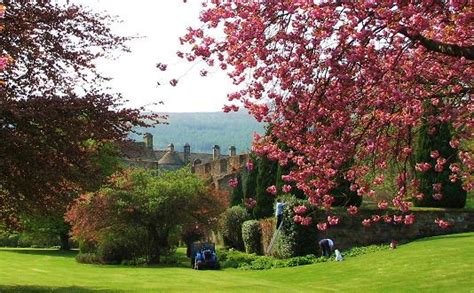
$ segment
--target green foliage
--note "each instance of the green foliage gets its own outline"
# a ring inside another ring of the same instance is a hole
[[[212,113],[169,113],[168,125],[162,124],[157,125],[153,128],[136,128],[140,133],[147,132],[151,133],[154,137],[154,147],[161,149],[165,149],[171,142],[179,149],[186,143],[191,143],[191,152],[197,152],[210,153],[214,145],[219,145],[222,150],[226,150],[232,145],[236,147],[239,152],[246,152],[250,149],[254,132],[263,133],[263,126],[256,121],[253,117],[242,111],[243,112],[231,113],[214,112]],[[135,134],[131,134],[131,138],[141,142],[141,137]]]
[[[274,203],[274,196],[267,192],[266,190],[268,187],[276,184],[276,176],[278,163],[274,161],[271,161],[264,157],[260,157],[258,161],[258,172],[256,190],[256,198],[257,202],[253,212],[255,219],[259,219],[268,217],[272,215],[274,211],[273,207]]]
[[[159,263],[161,255],[169,253],[177,242],[181,234],[180,227],[187,226],[199,225],[206,226],[223,211],[221,204],[215,200],[203,181],[195,176],[188,168],[170,172],[162,172],[138,169],[128,170],[115,175],[110,185],[105,186],[98,191],[82,198],[73,205],[67,216],[72,225],[73,237],[83,243],[87,243],[87,252],[94,251],[103,263],[120,263],[124,261],[132,261],[142,257],[146,257],[149,263]]]
[[[341,177],[336,180],[337,182],[337,187],[332,190],[331,193],[335,200],[332,205],[333,207],[339,206],[343,206],[345,207],[352,206],[350,205],[359,207],[362,203],[362,196],[358,196],[357,191],[351,191],[350,188],[351,183],[344,178]]]
[[[421,163],[423,162],[431,164],[432,168],[424,172],[416,172],[416,176],[420,183],[419,187],[419,191],[424,194],[424,199],[415,201],[416,206],[427,207],[463,208],[465,206],[467,194],[465,190],[462,189],[462,185],[460,179],[453,183],[449,180],[450,171],[449,166],[454,163],[459,163],[458,154],[457,149],[453,149],[449,144],[452,137],[449,124],[445,123],[441,123],[440,125],[436,126],[434,134],[429,134],[430,125],[424,123],[420,128],[416,143],[415,158],[416,163]],[[431,151],[437,150],[441,156],[447,160],[442,171],[437,173],[434,169],[437,160],[430,156]],[[433,189],[433,184],[442,183],[441,193],[443,196],[441,200],[434,199],[432,195],[436,193]]]
[[[220,229],[223,236],[224,244],[229,247],[234,248],[238,250],[244,250],[244,245],[242,237],[242,224],[246,221],[250,219],[250,216],[246,209],[240,206],[235,206],[228,209],[222,214],[221,219]]]
[[[240,205],[242,205],[244,196],[243,194],[242,177],[240,173],[238,173],[236,177],[238,181],[237,187],[233,188],[231,198],[231,206]]]
[[[312,206],[311,206],[305,201],[294,199],[286,201],[287,204],[284,210],[284,213],[281,231],[275,247],[275,255],[280,258],[287,258],[317,253],[317,241],[318,239],[317,230],[313,225],[305,226],[298,224],[293,221],[294,214],[293,207],[300,205],[306,205],[308,209],[308,213],[315,212]]]
[[[335,261],[334,258],[318,257],[313,254],[311,254],[283,259],[279,259],[268,256],[259,256],[255,254],[250,254],[232,250],[227,251],[223,250],[219,252],[222,268],[236,268],[244,270],[266,270],[270,269],[300,266],[331,261]],[[390,249],[388,245],[372,245],[365,247],[355,247],[349,250],[341,252],[345,258],[351,258],[386,250]]]
[[[252,253],[261,254],[263,253],[262,242],[262,233],[259,221],[254,220],[250,220],[243,223],[242,228],[242,236],[246,253]]]

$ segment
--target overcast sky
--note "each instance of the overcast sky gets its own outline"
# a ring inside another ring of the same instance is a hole
[[[194,65],[177,57],[175,52],[181,49],[178,38],[184,34],[188,26],[200,26],[198,19],[201,1],[192,0],[185,3],[181,0],[135,0],[131,1],[117,0],[75,0],[74,3],[80,3],[95,10],[118,16],[123,22],[114,26],[115,30],[126,35],[134,35],[138,34],[143,37],[129,42],[132,53],[123,53],[117,60],[97,62],[100,70],[113,78],[110,86],[115,90],[122,93],[130,102],[129,106],[137,107],[160,101],[164,101],[165,105],[148,108],[156,111],[177,112],[199,112],[220,111],[225,103],[227,93],[232,92],[232,84],[223,72],[216,70],[204,78],[199,76],[199,71],[203,68],[202,64]],[[155,67],[158,62],[167,63],[169,69],[165,72],[160,71]],[[169,86],[169,80],[180,77],[177,88]],[[157,82],[161,82],[161,86],[157,86]]]

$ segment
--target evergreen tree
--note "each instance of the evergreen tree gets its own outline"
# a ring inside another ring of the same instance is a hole
[[[467,193],[462,188],[462,183],[459,179],[452,183],[449,178],[450,172],[449,165],[459,162],[457,149],[452,148],[449,143],[452,138],[449,123],[441,123],[435,126],[435,131],[431,134],[429,133],[430,125],[425,122],[420,128],[416,143],[415,158],[416,163],[429,163],[432,167],[424,172],[420,172],[416,171],[415,175],[420,182],[419,190],[424,196],[422,200],[415,200],[416,206],[429,207],[462,208],[465,206]],[[440,173],[435,170],[437,159],[431,157],[431,151],[438,151],[440,157],[447,159],[443,169]],[[434,191],[433,185],[441,183],[441,191]],[[432,196],[437,193],[442,194],[442,198],[437,200]]]
[[[276,184],[277,162],[271,161],[264,157],[260,157],[258,161],[258,172],[256,188],[256,198],[257,202],[253,212],[256,219],[259,219],[267,217],[272,216],[273,210],[274,196],[267,192],[266,190],[268,187]]]
[[[236,187],[234,188],[233,189],[231,197],[231,206],[241,205],[243,202],[243,198],[244,198],[243,194],[242,179],[241,173],[238,173],[236,177],[236,178],[238,181],[238,183]]]
[[[258,161],[257,157],[253,154],[251,153],[249,157],[250,157],[250,159],[253,163],[253,169],[251,170],[245,170],[243,176],[244,181],[243,184],[243,193],[244,199],[253,198],[255,199],[256,197],[257,175],[258,177]]]

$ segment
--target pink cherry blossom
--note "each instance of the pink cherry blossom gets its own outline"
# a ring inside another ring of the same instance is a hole
[[[410,215],[406,215],[404,219],[404,224],[407,225],[412,225],[415,221],[415,216],[412,214],[408,214]]]
[[[305,226],[309,226],[312,222],[312,218],[308,216],[309,217],[304,217],[301,222],[301,225]]]
[[[388,202],[385,200],[383,200],[378,203],[378,208],[382,210],[384,210],[388,208]]]
[[[323,223],[318,223],[317,225],[317,229],[321,231],[323,231],[327,230],[328,226],[329,225],[325,222]]]
[[[254,164],[252,160],[249,160],[246,164],[246,168],[248,171],[252,171],[254,168]]]
[[[347,210],[350,215],[356,215],[358,212],[358,208],[355,206],[351,206],[353,205],[349,206]]]
[[[433,193],[432,195],[433,199],[438,200],[438,201],[442,199],[443,198],[443,194],[439,193]]]
[[[229,186],[233,188],[236,188],[237,187],[239,182],[237,178],[233,178],[229,180]]]
[[[370,219],[365,219],[362,221],[362,225],[366,227],[368,227],[372,225],[372,220]]]
[[[266,192],[271,193],[269,194],[276,195],[277,193],[277,189],[275,185],[273,185],[268,187],[267,186]]]
[[[336,216],[328,216],[327,219],[328,224],[331,226],[337,225],[338,224],[340,219]]]
[[[283,185],[282,187],[282,191],[285,193],[287,193],[291,192],[292,188],[290,185]]]
[[[244,205],[245,205],[247,209],[251,209],[254,208],[257,202],[254,198],[248,198],[246,199],[245,200]]]
[[[440,228],[445,229],[449,228],[452,224],[448,221],[447,221],[440,219],[436,219],[435,222]]]
[[[379,215],[372,215],[371,219],[372,221],[372,222],[376,223],[380,221],[381,220],[381,216]]]
[[[430,155],[432,157],[430,158],[437,159],[440,155],[438,150],[433,150],[435,151],[432,151]]]
[[[296,214],[300,215],[305,213],[309,210],[308,209],[307,207],[303,205],[300,205],[293,208],[293,209]]]

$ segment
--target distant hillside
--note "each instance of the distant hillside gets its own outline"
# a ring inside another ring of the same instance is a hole
[[[230,146],[234,145],[239,153],[246,151],[250,149],[254,131],[263,134],[263,124],[258,123],[254,118],[246,113],[238,112],[234,113],[211,112],[207,113],[167,113],[169,117],[168,121],[170,125],[159,125],[154,128],[144,129],[137,129],[140,133],[149,132],[154,136],[154,149],[164,149],[168,144],[173,143],[177,151],[182,151],[184,144],[188,142],[191,146],[191,152],[200,152],[211,153],[214,145],[220,145],[222,154],[227,154]],[[132,133],[131,137],[139,142],[143,140],[141,136]]]

